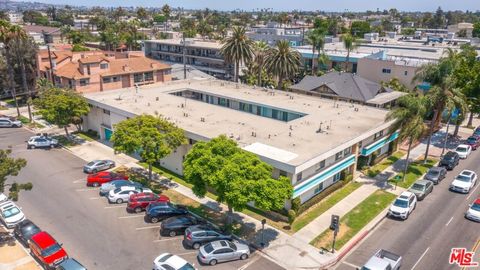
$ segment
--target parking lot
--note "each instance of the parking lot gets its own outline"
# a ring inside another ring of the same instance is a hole
[[[151,269],[153,260],[158,255],[165,252],[173,253],[182,257],[201,269],[283,269],[258,252],[253,252],[248,260],[223,263],[213,266],[206,266],[200,265],[196,258],[197,251],[185,248],[182,244],[183,236],[171,237],[159,237],[160,224],[144,223],[144,214],[130,214],[125,211],[126,204],[119,205],[109,204],[106,198],[98,196],[98,188],[85,187],[86,174],[82,173],[82,167],[85,162],[63,149],[41,150],[43,149],[27,150],[24,142],[33,134],[25,129],[0,129],[0,148],[4,149],[8,146],[12,146],[14,156],[27,159],[27,165],[18,176],[9,178],[20,182],[32,182],[34,186],[32,191],[22,192],[18,203],[23,209],[26,216],[62,243],[70,256],[76,258],[89,269]]]

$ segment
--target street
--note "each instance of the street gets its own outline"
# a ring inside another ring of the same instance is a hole
[[[27,150],[25,141],[34,134],[27,130],[21,129],[0,129],[0,149],[12,148],[14,157],[21,157],[27,159],[27,165],[17,177],[10,177],[9,182],[13,180],[20,182],[33,182],[33,191],[22,191],[18,202],[27,217],[63,244],[69,256],[77,259],[89,269],[100,269],[105,270],[112,269],[151,269],[153,260],[158,255],[165,252],[173,253],[182,257],[195,265],[199,269],[270,269],[274,270],[282,268],[257,252],[252,253],[248,260],[223,263],[213,266],[201,266],[196,258],[197,251],[183,248],[182,242],[183,236],[175,237],[159,237],[159,224],[148,224],[143,221],[144,214],[128,214],[125,209],[126,205],[114,205],[108,204],[107,200],[98,195],[98,188],[87,188],[85,184],[86,174],[82,173],[82,166],[86,163],[64,149],[41,150],[43,149]]]
[[[480,191],[478,179],[473,191],[468,194],[455,193],[448,190],[450,184],[454,178],[463,169],[473,170],[479,175],[480,151],[475,151],[465,160],[461,160],[459,165],[453,170],[448,172],[446,177],[441,183],[434,187],[433,192],[422,201],[420,201],[408,220],[404,221],[386,218],[379,224],[377,228],[337,265],[336,270],[347,270],[362,266],[376,251],[382,248],[395,253],[403,257],[402,269],[459,269],[458,265],[449,265],[450,248],[463,247],[470,251],[480,238],[478,231],[480,224],[474,222],[464,218],[464,214],[470,204],[479,196]],[[474,261],[480,261],[478,251],[474,257]]]

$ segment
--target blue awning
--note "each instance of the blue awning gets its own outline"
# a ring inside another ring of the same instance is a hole
[[[329,168],[313,176],[306,180],[296,187],[294,187],[293,199],[299,196],[334,175],[338,173],[352,165],[355,161],[355,155],[351,155],[346,158],[338,164],[335,164]]]
[[[385,137],[367,146],[362,149],[360,155],[365,156],[367,156],[386,145],[387,144],[398,138],[399,132],[398,134],[398,131],[387,137]]]

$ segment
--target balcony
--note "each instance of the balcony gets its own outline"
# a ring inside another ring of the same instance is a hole
[[[399,132],[398,134],[398,131],[391,135],[383,138],[370,144],[371,145],[366,146],[362,149],[361,150],[360,155],[364,156],[368,156],[377,150],[381,148],[387,144],[398,138]]]

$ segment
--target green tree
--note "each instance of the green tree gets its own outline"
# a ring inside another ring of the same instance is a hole
[[[408,168],[410,153],[413,142],[417,140],[421,137],[425,130],[423,119],[426,112],[425,103],[425,98],[422,96],[418,96],[411,94],[399,98],[397,104],[398,106],[387,114],[386,121],[393,121],[388,134],[392,134],[397,131],[399,132],[398,140],[401,141],[408,140],[408,147],[402,182],[404,180]]]
[[[323,49],[325,45],[325,37],[324,32],[320,32],[318,29],[314,29],[308,34],[307,38],[308,42],[312,45],[312,75],[316,75],[315,60],[315,52],[318,51],[320,56],[323,51]]]
[[[158,23],[162,23],[166,22],[166,18],[165,15],[160,14],[156,14],[158,15],[155,15],[153,19],[154,21],[154,22]]]
[[[350,34],[357,38],[363,38],[364,34],[371,32],[370,23],[366,21],[353,21],[351,25],[351,27]]]
[[[9,155],[11,155],[11,149],[4,150],[0,148],[0,191],[2,194],[5,190],[7,178],[9,176],[17,176],[21,169],[26,166],[26,160],[22,158],[13,158]],[[15,182],[10,185],[9,194],[9,198],[15,201],[18,200],[18,193],[22,190],[32,190],[32,183],[19,184]]]
[[[474,27],[472,31],[472,36],[475,37],[480,37],[480,22],[476,22],[473,26]]]
[[[51,88],[40,92],[39,97],[34,100],[34,105],[45,120],[62,128],[63,127],[68,138],[69,137],[68,128],[70,124],[74,124],[75,121],[88,113],[90,109],[85,98],[78,93],[67,89],[55,88]]]
[[[347,54],[345,64],[345,71],[348,72],[348,67],[350,60],[350,55],[351,51],[355,49],[357,47],[356,38],[353,36],[349,34],[345,34],[344,36],[343,34],[343,45],[346,50],[347,50]]]
[[[226,38],[223,42],[222,47],[220,51],[224,58],[227,62],[235,64],[235,72],[234,81],[238,83],[240,63],[247,63],[251,61],[253,57],[253,52],[254,42],[246,35],[246,31],[245,27],[241,26],[235,26],[232,30],[232,36]]]
[[[390,88],[396,91],[403,92],[411,92],[405,85],[400,82],[398,78],[393,78],[390,81],[386,82],[382,82],[382,86]]]
[[[184,131],[172,123],[160,116],[144,115],[140,115],[120,122],[114,126],[114,132],[111,138],[114,150],[128,154],[139,154],[143,161],[149,165],[149,180],[152,180],[152,165],[168,155],[180,146],[186,142]]]
[[[291,48],[289,44],[288,40],[282,40],[277,42],[276,47],[270,49],[267,54],[266,58],[265,65],[268,71],[278,78],[278,82],[277,89],[283,89],[283,83],[285,79],[289,79],[296,75],[299,71],[301,64],[301,56],[299,52]]]
[[[240,211],[246,207],[248,202],[253,202],[257,208],[265,210],[277,210],[282,209],[286,200],[290,199],[293,193],[293,189],[288,178],[281,176],[278,180],[272,178],[272,167],[259,159],[259,157],[238,147],[237,143],[223,135],[206,142],[197,142],[186,156],[183,164],[184,169],[185,180],[193,185],[192,191],[201,198],[205,196],[208,188],[212,188],[216,192],[218,202],[224,203],[228,206],[229,216],[230,218],[234,210]],[[232,221],[228,218],[227,225]]]
[[[254,48],[253,53],[254,51],[254,61],[257,71],[257,84],[258,86],[262,86],[262,73],[264,73],[265,69],[265,62],[269,47],[267,46],[269,45],[264,42],[256,42]]]
[[[166,19],[164,26],[165,24],[165,32],[167,29],[168,21],[170,18],[171,13],[171,9],[169,5],[167,4],[166,4],[161,8],[162,12],[164,15]]]
[[[149,15],[148,16],[148,12],[144,7],[140,7],[136,9],[137,18],[142,21],[144,20],[147,20]]]

